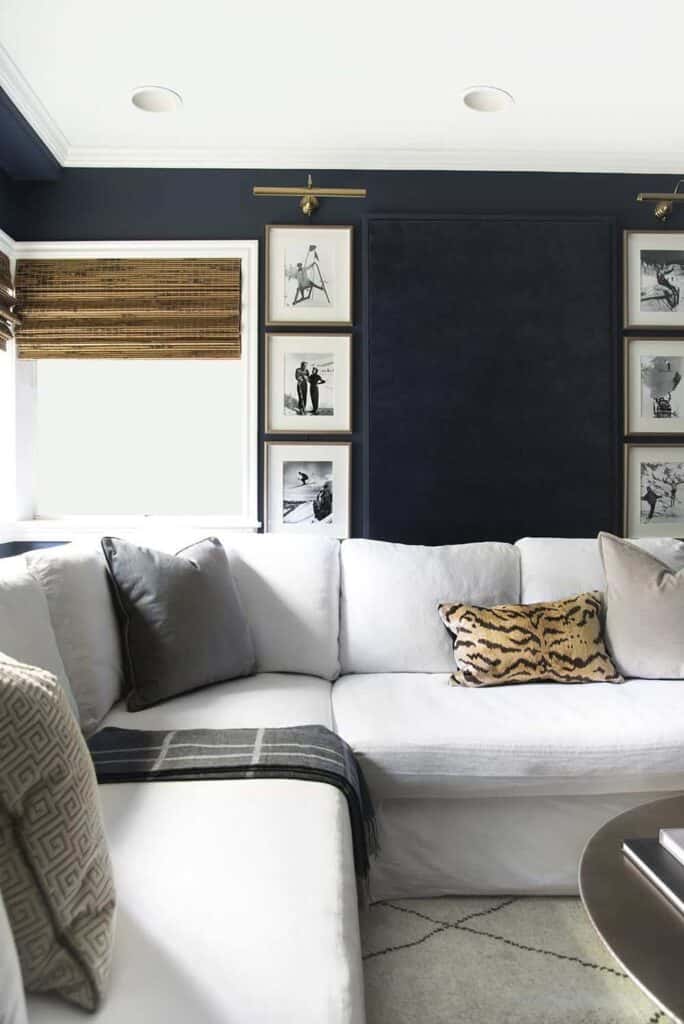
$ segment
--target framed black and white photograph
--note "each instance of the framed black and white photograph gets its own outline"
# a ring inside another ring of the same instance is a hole
[[[645,327],[679,329],[684,328],[684,232],[642,231],[625,231],[624,236],[624,323],[626,328]]]
[[[627,536],[634,537],[662,536],[684,538],[684,446],[627,444],[625,448],[625,531]]]
[[[347,433],[351,431],[352,340],[350,335],[270,335],[266,335],[266,381],[265,404],[267,433]]]
[[[350,464],[351,444],[342,442],[325,443],[281,442],[266,442],[265,447],[265,528],[267,532],[309,533],[338,538],[347,538],[350,534]]]
[[[313,326],[352,326],[353,226],[313,227],[307,224],[292,226],[266,226],[266,326],[285,326],[298,324]]]
[[[625,341],[625,429],[628,434],[684,434],[684,339],[674,338],[649,338],[627,337]]]

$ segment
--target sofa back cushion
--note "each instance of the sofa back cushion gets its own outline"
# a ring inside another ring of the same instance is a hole
[[[344,541],[341,548],[342,593],[340,654],[343,673],[404,672],[453,672],[452,643],[438,616],[438,605],[445,601],[487,606],[517,602],[519,598],[519,557],[515,548],[507,543],[489,542],[433,547],[414,546],[366,540]]]
[[[333,680],[339,673],[339,541],[328,538],[244,534],[222,530],[213,532],[225,548],[256,649],[257,671],[298,673]],[[122,534],[136,543],[171,554],[205,537],[206,533],[182,529],[144,529]],[[96,612],[101,625],[105,618],[111,643],[116,635],[116,623],[111,602]],[[118,680],[121,668],[118,660],[113,665]]]
[[[525,538],[518,541],[516,545],[520,553],[521,565],[521,603],[531,603],[560,600],[585,591],[605,590],[606,583],[597,539],[553,538]],[[632,542],[660,560],[675,571],[684,567],[684,543],[670,538],[641,538]]]
[[[47,601],[40,585],[26,570],[26,565],[23,559],[0,560],[0,652],[18,661],[36,666],[54,675],[66,693],[72,711],[78,719],[79,713],[52,626]]]
[[[237,534],[222,536],[254,640],[258,672],[286,672],[318,676],[330,681],[339,675],[339,589],[340,585],[339,542],[329,538]]]
[[[95,540],[32,553],[26,556],[29,571],[41,586],[46,598],[57,643],[80,714],[81,726],[87,736],[94,732],[111,707],[120,699],[123,691],[123,670],[118,628],[103,555]]]

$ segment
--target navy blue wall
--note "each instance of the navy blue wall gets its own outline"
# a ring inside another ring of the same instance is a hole
[[[55,181],[21,182],[13,186],[12,233],[21,240],[256,238],[263,242],[265,224],[303,222],[294,199],[252,199],[251,188],[254,184],[301,184],[306,175],[299,171],[108,169],[68,169],[64,169]],[[356,226],[355,339],[355,429],[353,437],[353,529],[356,536],[364,532],[365,461],[367,456],[367,389],[364,285],[365,263],[364,239],[368,218],[382,214],[494,214],[572,216],[600,215],[614,218],[617,227],[614,259],[618,266],[621,228],[657,227],[650,208],[634,202],[638,190],[671,190],[673,177],[619,175],[458,172],[312,171],[316,184],[368,187],[368,200],[325,200],[313,223],[350,223]],[[672,227],[684,227],[684,217],[673,217]],[[0,226],[4,226],[2,201],[0,197]]]
[[[0,88],[0,169],[12,178],[21,179],[54,179],[58,176],[60,169],[58,162],[34,130],[13,104],[4,91]]]
[[[21,239],[194,238],[262,238],[265,223],[303,220],[292,199],[252,199],[252,184],[302,184],[306,175],[301,171],[108,169],[66,168],[54,182],[25,182],[18,188]],[[616,216],[619,227],[656,227],[650,208],[633,201],[639,190],[671,190],[674,176],[469,172],[313,171],[314,182],[324,185],[368,186],[368,200],[325,200],[312,222],[361,224],[368,216],[387,213],[502,214],[506,213]]]
[[[18,219],[19,207],[15,198],[16,184],[0,169],[0,227],[12,237],[16,237],[16,234],[19,229]]]

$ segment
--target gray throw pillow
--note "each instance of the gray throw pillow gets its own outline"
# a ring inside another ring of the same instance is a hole
[[[602,532],[599,536],[599,544],[606,580],[606,640],[616,666],[625,677],[640,678],[684,678],[684,569],[674,572],[665,564],[632,543]]]
[[[106,536],[102,545],[120,615],[124,664],[128,694],[127,705],[130,711],[139,710],[180,694],[208,685],[251,674],[255,665],[254,645],[225,551],[217,538],[206,538],[172,555]]]

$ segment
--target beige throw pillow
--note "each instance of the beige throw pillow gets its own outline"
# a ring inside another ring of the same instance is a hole
[[[600,592],[590,592],[560,601],[522,605],[501,605],[490,608],[459,604],[441,604],[438,612],[452,636],[456,669],[450,680],[457,685],[475,687],[538,682],[578,683],[601,682],[623,682],[605,648],[602,633]]]
[[[640,678],[684,678],[684,570],[674,572],[659,560],[630,542],[606,533],[600,533],[598,539],[606,580],[606,639],[617,666],[624,676]]]
[[[15,939],[25,985],[28,991],[56,993],[90,1011],[99,1006],[109,978],[113,940],[115,899],[111,865],[106,844],[93,764],[64,692],[50,673],[24,665],[0,654],[0,888]]]

